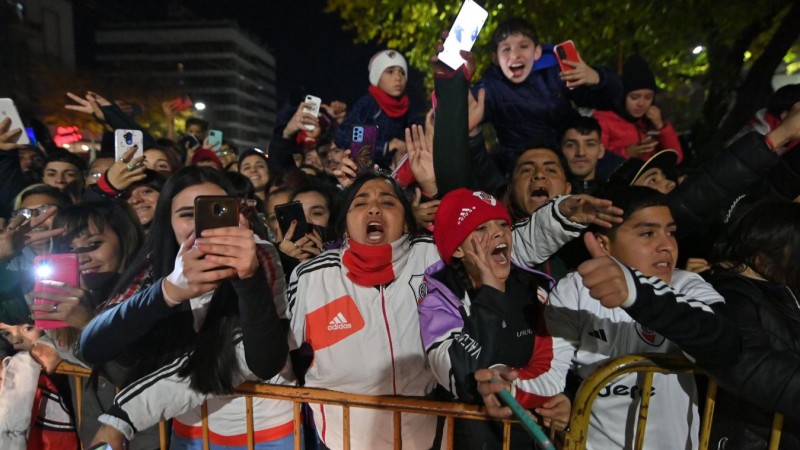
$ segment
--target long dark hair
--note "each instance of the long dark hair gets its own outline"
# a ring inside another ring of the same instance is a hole
[[[134,359],[134,366],[128,378],[128,383],[142,377],[188,353],[189,357],[179,374],[190,379],[192,389],[205,393],[228,394],[234,392],[233,375],[239,368],[235,354],[234,333],[239,324],[237,296],[230,283],[224,282],[214,292],[207,317],[199,332],[195,333],[193,314],[189,308],[184,308],[157,323],[154,329],[132,347],[130,356]],[[123,292],[145,271],[149,270],[155,281],[170,274],[174,267],[174,260],[180,248],[171,225],[171,210],[173,198],[185,189],[198,184],[209,183],[219,186],[227,192],[232,192],[231,182],[220,172],[209,168],[188,165],[170,177],[161,193],[149,233],[137,258],[123,275],[114,292]]]
[[[737,206],[728,222],[728,226],[722,236],[715,242],[710,263],[717,264],[726,263],[733,266],[734,270],[744,270],[747,266],[769,281],[788,286],[795,294],[800,293],[800,273],[797,269],[800,265],[800,204],[776,199],[770,199]]]
[[[411,203],[407,194],[403,189],[392,177],[381,174],[372,172],[368,172],[358,176],[353,183],[342,192],[330,211],[336,211],[336,216],[333,222],[335,232],[337,236],[343,236],[346,230],[347,224],[347,212],[356,195],[363,185],[372,180],[378,179],[383,180],[390,184],[395,194],[400,201],[404,211],[405,224],[409,232],[412,236],[416,234],[418,229],[416,221],[414,217]]]
[[[109,226],[119,238],[121,254],[120,270],[124,271],[134,260],[144,239],[144,234],[131,210],[126,205],[122,205],[112,202],[87,202],[65,207],[58,210],[53,222],[53,228],[65,228],[64,234],[56,239],[56,244],[62,248],[68,247],[73,239],[85,232],[92,226],[96,227],[98,231],[102,231],[105,226]]]

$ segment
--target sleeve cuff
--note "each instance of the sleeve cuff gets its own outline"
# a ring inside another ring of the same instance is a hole
[[[107,425],[119,431],[124,435],[127,440],[132,440],[135,433],[132,427],[125,421],[121,419],[106,413],[99,416],[98,421],[103,424]]]
[[[562,195],[554,198],[553,201],[554,210],[554,214],[558,221],[564,224],[565,228],[570,229],[576,229],[581,231],[586,229],[589,225],[581,224],[576,222],[572,222],[561,213],[559,207],[560,203],[569,197],[569,195]]]
[[[624,274],[628,292],[628,296],[624,302],[620,306],[623,308],[628,308],[634,305],[636,298],[637,288],[632,274],[630,269],[626,266],[615,259],[614,260],[622,269]]]

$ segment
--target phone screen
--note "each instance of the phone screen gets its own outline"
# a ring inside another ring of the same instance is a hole
[[[353,125],[351,144],[351,151],[350,158],[357,164],[357,174],[373,171],[373,152],[374,154],[377,138],[377,126],[373,125]]]
[[[300,201],[291,202],[275,206],[275,212],[282,234],[291,241],[296,241],[310,231],[305,215],[303,207]],[[288,237],[286,235],[290,226],[293,221],[298,221],[293,235]]]
[[[65,294],[63,290],[56,288],[43,285],[40,281],[45,280],[59,281],[68,286],[77,287],[80,285],[78,255],[74,253],[65,253],[63,254],[40,255],[35,257],[33,266],[35,271],[34,304],[39,305],[57,305],[58,302],[51,300],[36,297],[36,293],[52,293]],[[43,313],[37,311],[34,315],[34,320],[36,328],[45,329],[63,328],[69,326],[66,322],[53,320],[37,320],[36,316]]]
[[[460,67],[464,62],[459,53],[460,50],[471,50],[488,16],[488,12],[472,0],[465,0],[447,37],[444,43],[444,49],[438,56],[439,60],[443,62],[453,69]]]
[[[195,211],[195,234],[198,238],[204,230],[208,229],[239,226],[239,202],[237,198],[228,196],[197,196],[194,201]]]

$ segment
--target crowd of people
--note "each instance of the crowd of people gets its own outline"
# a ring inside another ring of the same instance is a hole
[[[293,104],[277,126],[267,152],[208,140],[209,122],[195,117],[187,120],[183,136],[175,132],[173,103],[163,103],[169,136],[156,138],[101,93],[69,94],[68,109],[92,115],[110,136],[117,130],[142,130],[142,147],[104,148],[93,157],[17,143],[22,131],[0,120],[0,436],[10,449],[75,449],[107,442],[114,450],[159,448],[156,423],[169,418],[171,449],[203,449],[203,403],[207,410],[210,448],[247,449],[246,401],[234,389],[245,380],[362,394],[414,396],[481,404],[496,418],[512,416],[495,394],[506,388],[544,426],[560,432],[569,427],[571,401],[580,382],[611,357],[647,352],[686,355],[722,386],[712,432],[714,448],[765,448],[774,411],[786,415],[781,448],[800,448],[800,281],[795,265],[800,259],[800,158],[794,148],[800,140],[800,84],[780,88],[747,127],[704,165],[686,170],[680,138],[654,101],[659,87],[645,59],[633,54],[620,73],[579,60],[558,62],[552,46],[541,44],[533,24],[514,17],[499,24],[492,38],[493,63],[478,80],[472,55],[462,51],[463,65],[454,71],[432,57],[436,104],[426,115],[412,109],[406,91],[408,64],[398,50],[379,51],[368,63],[368,92],[350,107],[341,101]],[[691,374],[656,374],[645,437],[645,449],[698,448],[698,388]],[[630,373],[604,387],[592,409],[587,449],[632,448],[643,381]],[[251,408],[257,449],[294,449],[294,415],[291,401],[255,398]],[[339,406],[315,404],[304,407],[301,445],[307,449],[344,449],[346,412]],[[353,408],[349,438],[353,449],[393,448],[393,413]],[[445,423],[427,415],[403,414],[399,432],[405,449],[444,448]],[[502,423],[456,420],[454,426],[455,449],[502,448]],[[73,381],[53,373],[60,360],[92,369],[79,399]],[[59,260],[74,271],[74,283],[57,279],[40,269]],[[512,449],[532,449],[535,444],[521,426],[512,426]],[[488,146],[482,130],[493,126],[499,142]],[[374,125],[375,141],[361,142]],[[215,207],[195,210],[209,197]]]

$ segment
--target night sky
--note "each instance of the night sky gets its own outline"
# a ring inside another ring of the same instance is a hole
[[[92,22],[102,16],[102,20],[133,22],[140,20],[169,21],[167,9],[172,9],[172,16],[176,16],[175,9],[184,10],[176,15],[210,20],[234,19],[244,28],[261,39],[269,47],[277,61],[278,96],[281,102],[289,98],[300,100],[304,94],[317,95],[327,102],[337,99],[350,104],[366,93],[368,84],[367,64],[372,54],[382,48],[376,44],[354,44],[354,33],[344,30],[343,23],[337,14],[324,13],[325,0],[229,0],[221,2],[192,2],[191,7],[186,6],[188,2],[165,2],[161,0],[121,0],[110,2],[98,0],[83,0],[76,3],[76,8],[83,8],[82,21],[76,28],[76,32],[83,35],[86,43],[92,39]]]

